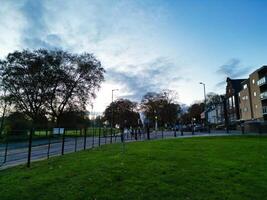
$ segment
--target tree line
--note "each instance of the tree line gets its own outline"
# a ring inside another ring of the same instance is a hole
[[[114,124],[121,128],[124,127],[138,127],[145,125],[145,123],[151,126],[153,126],[157,123],[159,127],[168,126],[172,126],[177,122],[181,109],[179,104],[177,101],[177,95],[174,91],[170,90],[164,90],[160,92],[149,92],[144,95],[140,103],[134,102],[128,99],[119,99],[113,102],[106,108],[104,112],[104,116],[102,120],[108,124]]]
[[[5,125],[11,129],[20,129],[24,127],[42,128],[51,127],[68,127],[72,128],[88,126],[90,122],[86,108],[90,103],[92,99],[96,97],[96,93],[104,79],[105,70],[102,66],[100,61],[95,58],[93,54],[85,53],[79,54],[75,54],[60,50],[53,50],[39,49],[37,50],[25,50],[12,52],[4,59],[0,61],[0,77],[1,95],[0,100],[3,115],[1,118],[0,128],[2,133],[4,126],[4,118],[6,121]],[[113,102],[106,108],[102,117],[98,116],[95,121],[99,125],[123,127],[137,127],[146,124],[154,127],[156,123],[160,127],[173,126],[179,123],[190,124],[193,118],[197,123],[201,123],[200,115],[204,110],[204,102],[197,102],[193,104],[185,111],[183,110],[178,102],[178,96],[176,92],[171,90],[164,90],[157,92],[147,92],[139,103],[126,99],[119,99]],[[218,99],[216,94],[209,94],[207,103],[215,103]]]
[[[171,90],[164,90],[160,92],[149,92],[145,94],[140,102],[134,102],[128,99],[119,99],[113,102],[106,108],[104,113],[104,117],[100,119],[101,123],[114,124],[120,127],[135,127],[147,125],[154,128],[156,123],[160,127],[173,127],[177,125],[185,125],[200,124],[204,124],[204,120],[201,118],[201,114],[204,112],[205,108],[207,109],[217,105],[221,103],[221,96],[217,94],[213,93],[207,94],[206,107],[204,101],[197,101],[184,109],[178,102],[178,96],[176,92]],[[141,119],[143,115],[144,119]]]

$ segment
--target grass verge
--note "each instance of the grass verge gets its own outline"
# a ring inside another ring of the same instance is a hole
[[[244,200],[248,199],[259,200],[267,199],[267,137],[253,136],[245,136],[243,137],[211,137],[176,139],[144,142],[128,143],[123,154],[121,144],[107,145],[97,149],[70,154],[44,161],[35,162],[30,169],[20,166],[0,171],[0,199],[74,199],[171,199],[223,199]]]

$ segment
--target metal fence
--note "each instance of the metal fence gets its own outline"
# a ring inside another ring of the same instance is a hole
[[[169,138],[174,137],[192,137],[192,135],[213,135],[242,134],[242,131],[231,131],[227,133],[224,131],[198,132],[193,130],[189,132],[173,130],[163,130],[154,131],[156,130],[137,128],[139,129],[132,129],[125,131],[122,135],[117,129],[99,128],[93,127],[95,128],[75,129],[63,129],[56,131],[55,129],[43,130],[33,130],[35,129],[14,132],[5,134],[0,141],[0,169],[21,164],[25,164],[29,167],[32,161],[44,159],[49,159],[50,157],[62,155],[69,153],[88,149],[107,144],[122,142]]]

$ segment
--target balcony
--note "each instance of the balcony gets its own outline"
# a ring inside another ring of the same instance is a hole
[[[267,106],[263,106],[262,108],[262,112],[264,116],[265,115],[267,114]]]
[[[267,83],[267,76],[264,76],[264,77],[258,80],[257,83],[258,86],[261,86]]]
[[[267,99],[267,91],[266,91],[260,94],[261,101],[262,100],[263,100]]]

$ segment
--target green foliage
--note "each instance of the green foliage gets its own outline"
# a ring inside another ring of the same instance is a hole
[[[5,123],[4,132],[5,132],[12,135],[26,135],[28,131],[31,127],[31,122],[23,113],[15,112],[13,113],[12,113],[6,118]]]
[[[33,163],[30,169],[20,166],[0,171],[0,192],[1,200],[32,199],[48,200],[67,199],[112,199],[116,200],[125,199],[161,199],[170,200],[174,199],[181,200],[187,199],[194,200],[220,199],[237,200],[262,200],[267,198],[267,173],[266,169],[267,163],[266,159],[267,153],[267,137],[259,137],[209,137],[165,140],[145,142],[127,143],[124,153],[122,153],[121,144],[107,145],[100,148],[66,155],[39,162]]]
[[[90,121],[88,117],[85,112],[81,111],[67,111],[69,112],[63,112],[60,118],[60,126],[64,127],[65,128],[82,128],[86,127],[90,125]]]
[[[138,125],[138,120],[140,121],[139,113],[137,111],[137,103],[131,101],[127,99],[119,99],[109,105],[105,110],[104,115],[104,120],[107,120],[110,125],[112,122],[112,117],[113,119],[113,125],[119,125],[120,128],[125,127],[137,127]]]
[[[54,51],[42,49],[32,51],[28,50],[18,51],[9,54],[5,60],[0,61],[1,76],[2,76],[1,84],[3,88],[7,93],[8,100],[13,103],[13,104],[17,110],[23,112],[35,122],[39,120],[40,116],[50,115],[54,119],[60,118],[63,113],[68,110],[84,110],[90,98],[95,98],[95,91],[100,88],[100,84],[104,79],[104,70],[102,67],[100,62],[91,54],[86,53],[82,54],[73,54],[59,50]]]
[[[188,109],[188,111],[181,116],[181,120],[183,124],[191,124],[193,121],[194,118],[194,123],[201,123],[201,114],[204,110],[205,104],[202,102],[198,103],[195,103],[191,105]]]
[[[181,111],[180,105],[176,102],[177,100],[177,95],[175,95],[174,91],[168,90],[163,90],[162,92],[158,93],[150,92],[144,95],[144,96],[141,102],[141,107],[144,112],[146,116],[149,120],[151,124],[155,124],[156,119],[159,125],[159,126],[172,125],[176,123],[178,119],[178,115]]]

